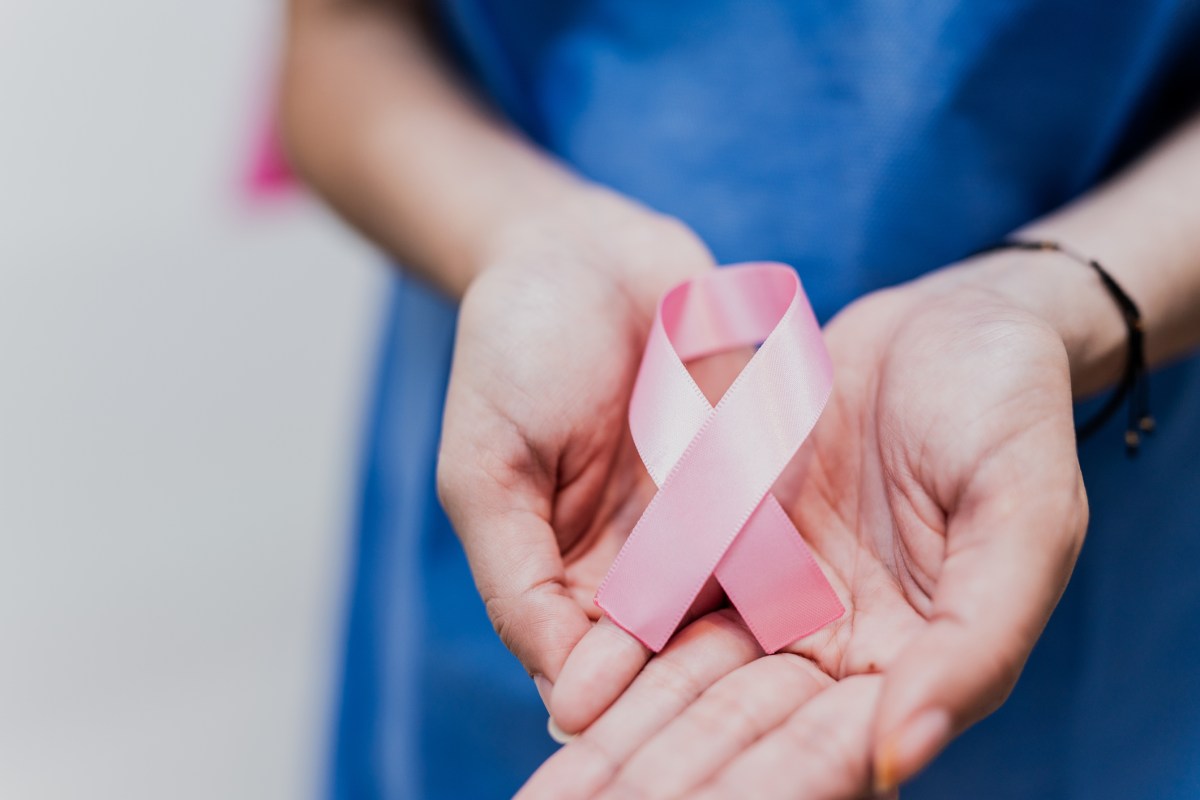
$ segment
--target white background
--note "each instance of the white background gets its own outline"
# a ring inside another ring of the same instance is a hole
[[[255,204],[239,188],[272,76],[280,11],[271,0],[0,0],[0,798],[304,798],[320,792],[333,700],[361,423],[384,285],[381,259],[302,196]]]

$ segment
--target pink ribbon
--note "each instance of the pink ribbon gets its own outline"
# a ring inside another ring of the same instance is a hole
[[[727,267],[673,288],[660,301],[631,399],[629,417],[634,443],[658,490],[618,555],[597,594],[596,603],[614,621],[654,651],[662,650],[707,581],[714,575],[763,648],[769,654],[840,617],[844,609],[800,535],[769,489],[808,435],[824,407],[832,388],[832,366],[815,317],[794,271],[784,265],[763,263]],[[685,361],[761,342],[761,346],[715,407],[710,405],[686,369]]]

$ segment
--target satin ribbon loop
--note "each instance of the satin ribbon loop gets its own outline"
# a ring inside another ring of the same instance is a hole
[[[784,265],[764,263],[727,267],[675,287],[662,298],[651,329],[630,404],[629,421],[637,451],[659,489],[623,547],[597,593],[596,602],[612,620],[657,652],[666,644],[708,579],[714,575],[765,651],[771,653],[840,617],[844,610],[805,542],[769,490],[816,423],[832,389],[832,366],[816,320],[795,272]],[[686,370],[685,361],[761,342],[758,350],[714,408]]]

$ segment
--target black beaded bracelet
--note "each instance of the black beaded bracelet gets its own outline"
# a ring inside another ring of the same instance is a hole
[[[973,255],[981,255],[1003,250],[1047,251],[1059,253],[1094,270],[1120,310],[1127,329],[1127,355],[1123,376],[1106,402],[1089,420],[1077,426],[1077,436],[1080,441],[1096,433],[1112,416],[1128,396],[1128,420],[1125,438],[1127,452],[1131,457],[1137,454],[1143,434],[1154,432],[1155,422],[1149,410],[1149,388],[1145,350],[1145,328],[1139,308],[1134,301],[1098,262],[1054,241],[1006,240],[978,251]]]

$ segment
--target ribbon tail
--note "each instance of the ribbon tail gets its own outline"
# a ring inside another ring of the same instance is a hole
[[[844,607],[804,541],[774,497],[768,493],[717,566],[715,574],[725,592],[765,652],[771,654],[842,616]]]

